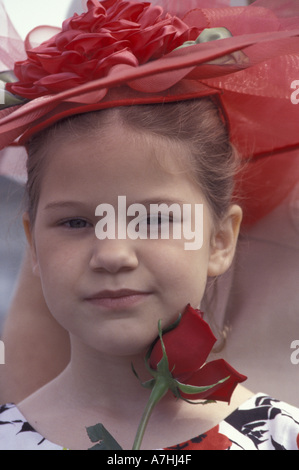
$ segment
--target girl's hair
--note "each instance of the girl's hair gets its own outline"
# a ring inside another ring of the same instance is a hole
[[[95,136],[99,137],[111,124],[116,130],[120,123],[147,136],[155,136],[178,143],[188,149],[182,158],[186,169],[192,169],[191,174],[195,177],[212,213],[215,223],[220,222],[232,201],[235,174],[238,160],[235,149],[230,142],[227,128],[219,112],[219,107],[209,98],[181,102],[119,107],[78,115],[62,120],[33,137],[28,147],[28,159],[27,163],[28,179],[26,189],[28,209],[31,225],[35,220],[43,175],[50,157],[49,150],[53,149],[53,143],[57,146],[68,139],[76,139],[83,135]]]

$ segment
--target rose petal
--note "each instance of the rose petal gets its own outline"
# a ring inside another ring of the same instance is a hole
[[[168,358],[169,364],[169,369],[174,377],[181,381],[180,376],[192,373],[200,368],[206,360],[216,340],[208,324],[202,319],[200,311],[194,309],[188,305],[178,326],[163,336],[163,340]],[[150,357],[150,366],[155,370],[162,357],[162,350],[160,341],[158,341],[154,347]]]
[[[234,369],[223,359],[212,361],[206,364],[199,370],[187,378],[179,380],[180,381],[193,386],[204,386],[211,385],[229,376],[230,378],[223,383],[218,385],[207,391],[202,393],[190,395],[181,393],[181,397],[191,400],[205,399],[229,402],[232,394],[237,385],[245,381],[247,377],[239,373]]]

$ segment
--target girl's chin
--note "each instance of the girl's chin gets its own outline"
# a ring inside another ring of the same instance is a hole
[[[128,360],[133,357],[138,357],[145,358],[147,352],[151,345],[156,339],[158,336],[158,327],[157,331],[153,331],[152,335],[147,334],[144,338],[137,330],[135,334],[131,329],[127,335],[124,327],[121,334],[116,331],[112,333],[104,332],[106,333],[98,335],[92,334],[90,337],[88,334],[83,336],[76,334],[71,336],[72,348],[74,351],[79,345],[79,349],[83,346],[87,347],[89,351],[92,350],[99,355],[99,360],[102,355],[104,359],[110,358],[128,358]]]

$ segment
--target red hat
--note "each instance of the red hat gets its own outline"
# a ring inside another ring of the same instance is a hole
[[[146,3],[138,1],[106,0],[87,0],[87,11],[80,15],[76,14],[64,22],[61,31],[35,48],[30,44],[43,27],[37,28],[25,40],[27,58],[16,63],[14,69],[15,81],[6,85],[6,93],[9,99],[16,99],[12,106],[7,102],[0,110],[0,149],[13,144],[23,145],[38,131],[67,116],[117,106],[178,101],[209,96],[217,97],[228,124],[231,139],[243,159],[253,158],[255,167],[249,164],[245,181],[246,198],[253,197],[250,203],[251,221],[256,220],[282,200],[291,186],[298,182],[299,108],[296,90],[299,71],[299,2],[295,0],[259,0],[247,7],[223,7],[225,0],[219,0],[216,8],[201,7],[207,3],[200,0],[163,0]],[[268,190],[265,192],[265,175],[269,177]]]

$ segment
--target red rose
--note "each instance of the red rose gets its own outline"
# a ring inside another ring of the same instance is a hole
[[[139,450],[141,445],[146,428],[152,412],[157,403],[158,403],[170,389],[176,397],[186,400],[203,399],[202,403],[218,400],[223,401],[229,401],[233,391],[237,384],[247,379],[236,371],[223,360],[214,361],[203,365],[216,340],[208,325],[202,318],[201,312],[188,305],[182,317],[173,325],[163,332],[161,328],[161,319],[158,324],[159,337],[151,346],[145,358],[145,365],[153,378],[141,384],[152,391],[140,421],[132,450]],[[94,446],[91,450],[108,450],[119,449],[119,445],[104,427],[100,424],[87,429],[92,442],[102,441]],[[227,448],[230,443],[225,437],[218,433],[218,429],[214,427],[215,431],[212,440],[217,435],[218,444]],[[210,448],[210,442],[206,442],[203,448]],[[138,376],[132,364],[133,371],[140,381]]]
[[[225,361],[221,359],[205,363],[207,358],[211,351],[216,339],[209,326],[202,318],[202,313],[188,305],[184,313],[178,326],[163,335],[163,341],[169,365],[169,370],[173,378],[183,386],[179,387],[181,397],[189,400],[200,399],[216,400],[229,402],[232,394],[237,384],[246,380],[245,376],[240,374],[235,370]],[[149,358],[149,365],[151,369],[156,370],[163,356],[161,341],[158,341],[154,346]],[[209,386],[215,384],[212,388],[198,393],[187,393],[188,386],[199,387]]]
[[[163,14],[163,9],[150,3],[132,3],[128,1],[116,0],[87,0],[88,11],[80,15],[75,15],[63,23],[62,31],[36,48],[27,51],[27,60],[20,62],[16,62],[14,72],[20,82],[7,84],[7,90],[25,98],[31,99],[48,94],[60,92],[108,75],[114,67],[120,64],[135,68],[139,65],[158,58],[172,51],[187,41],[196,39],[200,31],[196,28],[190,28],[181,20],[168,14]]]

